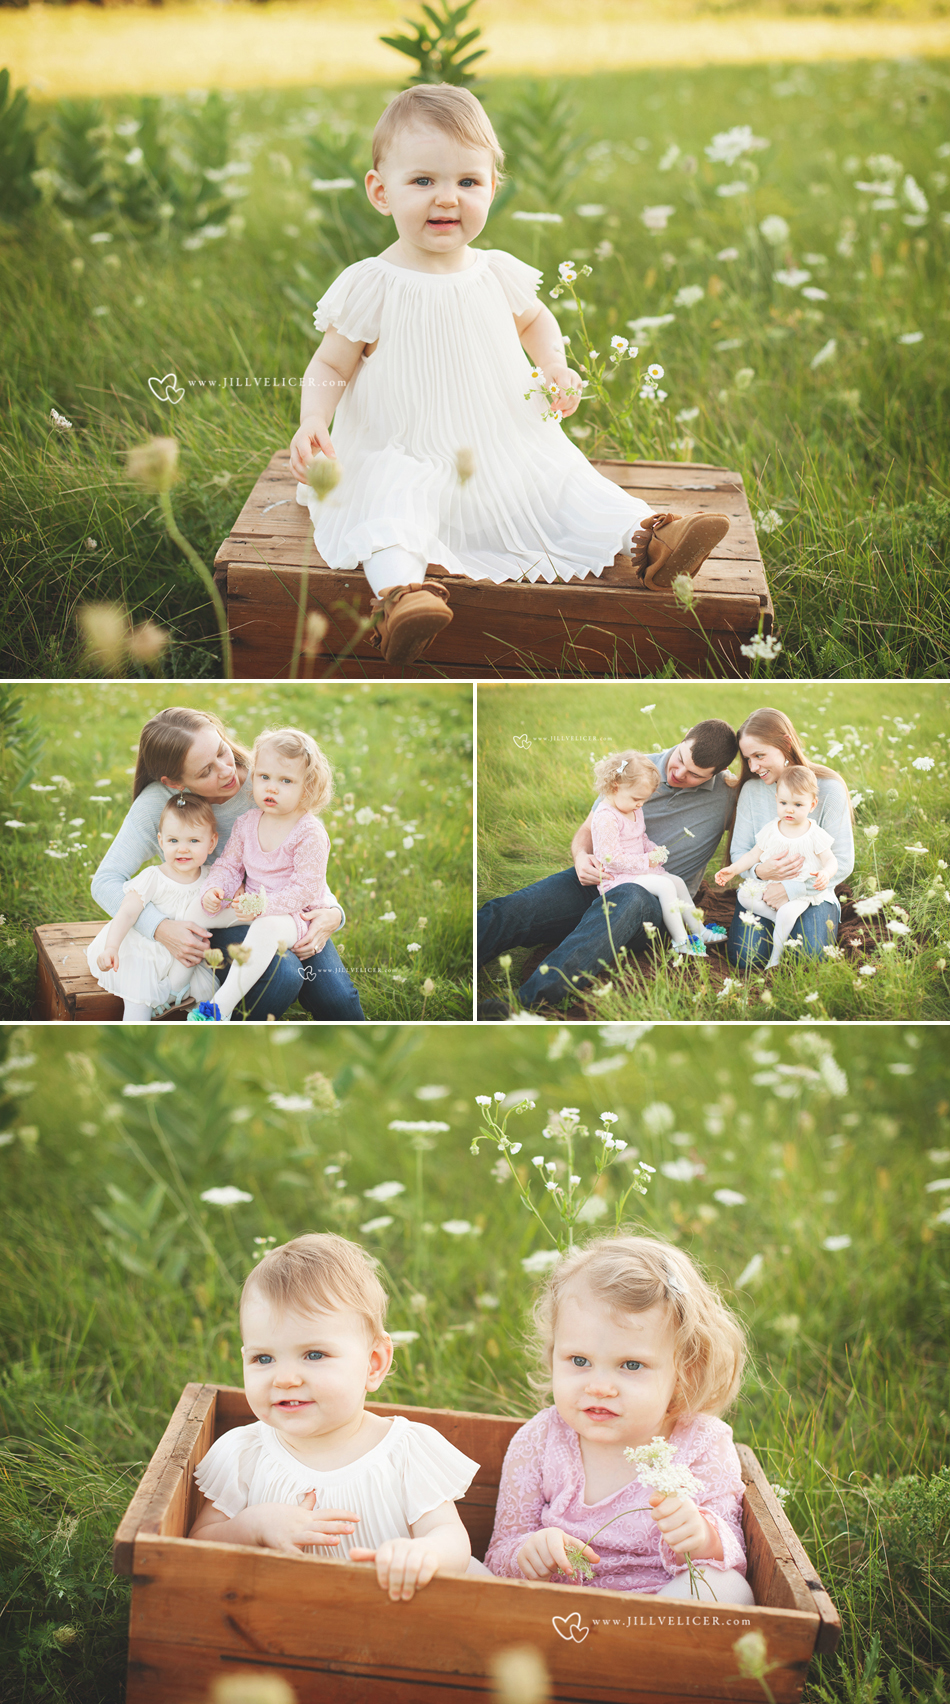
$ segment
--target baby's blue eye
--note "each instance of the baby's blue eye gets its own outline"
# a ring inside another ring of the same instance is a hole
[[[639,1370],[643,1364],[635,1360],[628,1360],[623,1363],[623,1368],[626,1370]]]
[[[264,1354],[259,1354],[252,1358],[258,1363],[262,1365],[271,1363],[273,1359],[270,1355]]]
[[[586,1357],[580,1356],[578,1355],[571,1358],[573,1365],[577,1367],[583,1367],[589,1364]]]
[[[305,1358],[309,1360],[313,1359],[318,1361],[325,1358],[324,1353],[325,1352],[313,1350],[306,1353]]]

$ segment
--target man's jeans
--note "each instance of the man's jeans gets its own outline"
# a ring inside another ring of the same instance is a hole
[[[270,1017],[280,1018],[296,999],[316,1021],[366,1021],[357,992],[333,943],[330,939],[321,952],[303,961],[291,952],[275,956],[265,973],[235,1009],[234,1020],[265,1021]],[[250,924],[213,931],[212,945],[223,951],[227,960],[227,946],[242,942]],[[226,969],[217,976],[219,984],[225,977]]]
[[[487,903],[478,913],[478,967],[513,947],[554,943],[544,963],[517,992],[520,1002],[527,1008],[546,1001],[555,1002],[590,983],[602,968],[612,966],[622,945],[636,953],[648,945],[644,921],[662,929],[662,911],[657,897],[633,883],[622,883],[602,897],[595,886],[582,886],[573,868],[545,878],[522,890]]]
[[[742,969],[762,968],[768,964],[772,949],[773,923],[769,919],[757,917],[758,929],[741,921],[743,906],[739,902],[730,926],[726,946],[728,958],[732,964]],[[837,937],[841,913],[834,903],[825,901],[811,906],[797,919],[790,932],[789,942],[798,939],[803,943],[799,951],[801,957],[819,957],[824,946],[833,945]],[[787,943],[785,952],[790,951]]]

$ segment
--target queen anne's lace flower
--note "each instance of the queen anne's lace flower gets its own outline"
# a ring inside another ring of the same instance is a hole
[[[638,1480],[643,1485],[655,1490],[664,1496],[677,1495],[696,1496],[702,1488],[699,1482],[689,1469],[675,1462],[674,1450],[669,1441],[661,1437],[654,1437],[649,1444],[623,1449],[624,1457],[636,1467]]]

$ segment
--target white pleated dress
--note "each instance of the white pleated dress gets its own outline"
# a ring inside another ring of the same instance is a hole
[[[194,1471],[197,1488],[230,1520],[246,1508],[267,1503],[299,1505],[311,1491],[316,1492],[316,1509],[353,1509],[361,1517],[352,1535],[341,1535],[338,1546],[307,1546],[305,1553],[329,1560],[346,1560],[352,1547],[373,1549],[390,1539],[411,1537],[410,1526],[444,1502],[462,1498],[480,1465],[450,1444],[433,1428],[397,1415],[382,1440],[355,1462],[331,1471],[317,1471],[298,1460],[281,1441],[276,1429],[260,1421],[232,1429],[216,1441]]]
[[[329,566],[353,571],[375,551],[399,545],[453,572],[476,579],[549,581],[598,576],[651,508],[597,472],[555,419],[543,419],[547,405],[539,391],[512,317],[532,307],[543,275],[503,250],[471,250],[472,265],[459,273],[429,273],[406,269],[379,255],[347,266],[319,302],[313,318],[319,332],[331,326],[348,340],[379,345],[371,356],[363,356],[336,409],[331,436],[344,477],[322,503],[305,483],[297,485],[297,501],[311,510],[316,547]],[[455,459],[463,449],[474,456],[475,473],[463,484]]]
[[[162,944],[139,933],[134,927],[128,931],[119,948],[119,971],[102,971],[97,967],[97,956],[104,946],[109,924],[105,924],[87,948],[86,955],[90,972],[102,988],[126,1000],[160,1009],[187,996],[189,984],[172,986],[168,981],[176,967],[176,961]],[[122,885],[123,897],[134,891],[147,903],[152,902],[170,919],[181,920],[212,870],[212,866],[203,866],[198,882],[190,884],[178,883],[164,874],[159,866],[153,864]],[[195,998],[204,998],[213,991],[213,979],[205,967],[198,966],[190,979]]]

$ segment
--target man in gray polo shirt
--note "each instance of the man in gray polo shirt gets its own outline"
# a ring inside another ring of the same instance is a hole
[[[591,817],[603,802],[599,799],[571,842],[574,866],[485,905],[478,914],[478,963],[483,965],[512,947],[556,943],[543,964],[517,992],[523,1007],[559,1001],[573,989],[580,989],[614,960],[614,951],[624,946],[635,953],[648,945],[643,923],[663,926],[658,897],[634,883],[623,883],[610,891],[609,929],[603,902],[596,889],[601,876],[592,854]],[[722,720],[709,720],[692,727],[676,747],[650,755],[662,779],[643,809],[649,838],[670,850],[665,868],[681,877],[694,895],[734,810],[736,780],[724,773],[739,751],[734,730]],[[478,1016],[492,1018],[506,1015],[489,1001]]]

